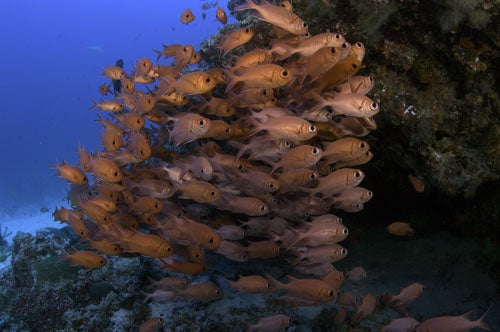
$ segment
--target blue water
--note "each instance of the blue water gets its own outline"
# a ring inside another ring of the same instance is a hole
[[[201,41],[216,32],[221,25],[215,18],[215,7],[205,11],[207,18],[202,20],[202,6],[206,1],[194,0],[187,1],[161,0],[122,1],[102,0],[74,1],[45,1],[3,0],[0,12],[0,94],[1,98],[0,115],[0,215],[16,215],[27,209],[53,208],[54,202],[61,202],[68,187],[64,180],[55,177],[56,172],[48,167],[63,159],[71,163],[77,163],[76,148],[80,142],[89,151],[95,151],[100,148],[98,140],[101,127],[95,121],[97,112],[88,109],[92,104],[91,98],[99,100],[98,84],[110,82],[102,74],[101,69],[112,64],[119,58],[124,59],[126,72],[130,72],[133,64],[140,58],[145,56],[154,60],[157,56],[151,49],[162,49],[162,44],[192,44],[197,48]],[[189,7],[197,18],[187,26],[180,23],[180,12]],[[218,6],[226,9],[227,1],[219,1]],[[229,22],[237,22],[233,17]]]

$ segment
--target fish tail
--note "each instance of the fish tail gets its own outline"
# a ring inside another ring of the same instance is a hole
[[[226,89],[225,91],[226,93],[232,89],[236,84],[240,82],[239,77],[235,75],[231,72],[227,70],[223,70],[226,76],[228,77],[229,81],[226,85]]]
[[[291,254],[297,256],[291,264],[291,266],[295,266],[300,263],[303,259],[303,256],[301,252],[293,248],[289,250]]]
[[[245,0],[245,3],[242,4],[234,8],[234,11],[240,11],[250,9],[257,9],[258,6],[251,0]]]
[[[477,327],[479,327],[489,331],[490,329],[491,331],[491,326],[487,323],[482,320],[487,316],[487,315],[493,306],[493,303],[487,310],[479,319],[475,321],[477,323]]]
[[[279,289],[283,288],[283,284],[278,281],[268,274],[265,274],[266,279],[271,283],[274,288]]]
[[[91,100],[93,104],[89,109],[90,110],[95,109],[99,107],[97,102],[93,99],[91,99]]]

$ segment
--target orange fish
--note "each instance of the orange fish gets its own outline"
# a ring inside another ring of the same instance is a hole
[[[366,296],[362,297],[362,301],[361,305],[356,305],[356,312],[351,318],[351,322],[355,322],[360,320],[368,316],[372,315],[377,307],[377,299],[371,294],[367,294]]]
[[[422,284],[418,283],[414,283],[402,289],[398,295],[384,294],[384,301],[386,306],[392,307],[396,307],[404,305],[404,304],[412,301],[421,295],[425,288]]]
[[[410,224],[402,222],[395,222],[391,224],[386,228],[387,232],[393,235],[400,236],[405,236],[410,235],[414,233],[414,229],[411,228]]]
[[[253,16],[283,29],[295,35],[304,35],[308,34],[308,26],[304,21],[290,11],[281,6],[277,6],[270,4],[267,0],[262,0],[260,5],[255,4],[252,0],[245,0],[247,1],[233,10],[238,11],[252,9],[256,11]]]
[[[282,314],[275,315],[263,318],[260,318],[256,324],[252,325],[245,323],[242,324],[246,327],[246,331],[280,331],[289,327],[292,323],[292,318],[286,315]]]
[[[88,269],[94,269],[102,267],[106,264],[106,259],[92,251],[81,251],[75,250],[71,254],[64,250],[63,249],[64,256],[60,259],[69,259],[72,261],[71,266],[80,266],[84,267]]]
[[[345,273],[345,275],[349,280],[356,281],[360,281],[366,278],[367,274],[364,268],[357,266],[359,267],[354,267],[349,271]]]
[[[296,299],[304,304],[322,304],[332,300],[337,296],[337,291],[329,284],[321,280],[309,278],[303,279],[297,279],[287,275],[289,282],[286,284],[281,283],[270,276],[266,274],[266,277],[276,289],[286,290],[285,300],[288,296],[292,300]]]
[[[222,8],[218,7],[216,11],[216,17],[219,22],[223,24],[226,24],[227,22],[227,15],[225,11]]]
[[[88,184],[88,180],[84,172],[77,167],[68,164],[63,160],[61,165],[56,163],[55,165],[50,167],[58,170],[60,172],[56,176],[62,177],[70,183],[80,185],[84,185]]]
[[[425,186],[424,182],[420,179],[410,174],[408,177],[408,178],[414,189],[417,193],[421,193],[425,190]]]
[[[230,51],[238,47],[243,45],[249,41],[254,35],[254,31],[247,27],[246,28],[242,28],[234,31],[222,37],[218,48],[220,52],[222,57],[226,56]]]
[[[200,284],[194,284],[188,285],[188,287],[182,290],[179,290],[175,295],[173,299],[174,300],[179,298],[183,300],[191,301],[195,300],[196,301],[212,301],[222,297],[222,292],[220,288],[211,283],[202,283]]]
[[[472,316],[470,312],[460,316],[444,316],[431,318],[424,321],[417,326],[414,331],[419,332],[437,331],[444,332],[466,332],[471,330],[475,328],[480,328],[485,330],[489,330],[491,329],[490,325],[483,321],[491,308],[491,307],[477,320],[472,320]]]
[[[226,92],[232,89],[237,83],[243,83],[246,88],[279,88],[287,85],[293,80],[293,76],[290,70],[275,64],[261,64],[250,68],[240,69],[237,75],[227,71],[226,74],[229,80],[226,86]]]
[[[253,293],[264,293],[269,292],[271,288],[271,284],[268,280],[261,276],[255,275],[249,276],[240,276],[238,281],[228,281],[229,287],[235,287],[238,292]]]
[[[139,327],[139,332],[156,332],[163,328],[165,322],[164,318],[160,317],[150,317],[145,320]]]
[[[191,22],[195,19],[195,17],[191,10],[191,9],[187,8],[189,9],[184,10],[181,14],[180,20],[182,24],[187,24]]]

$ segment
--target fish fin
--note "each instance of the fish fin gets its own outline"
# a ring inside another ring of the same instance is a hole
[[[249,9],[253,9],[257,10],[257,6],[258,7],[252,0],[245,0],[245,3],[242,4],[234,8],[234,11],[240,11]]]
[[[491,326],[488,323],[484,322],[484,319],[492,308],[493,307],[493,303],[478,320],[474,321],[477,322],[478,326],[486,330],[491,330]]]
[[[272,284],[272,286],[278,289],[282,288],[283,286],[284,285],[277,280],[273,278],[273,277],[266,273],[265,276],[268,281]]]

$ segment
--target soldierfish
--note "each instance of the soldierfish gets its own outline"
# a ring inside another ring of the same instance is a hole
[[[306,23],[296,15],[282,7],[273,5],[265,0],[262,0],[260,5],[255,4],[252,0],[246,0],[246,2],[233,10],[240,11],[248,9],[256,10],[257,13],[254,13],[253,16],[279,27],[295,35],[306,35],[308,32],[308,27]]]

